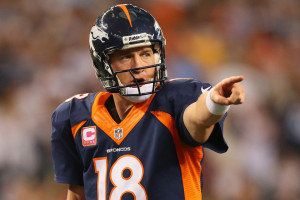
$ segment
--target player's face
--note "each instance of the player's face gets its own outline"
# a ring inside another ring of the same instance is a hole
[[[155,64],[154,61],[154,55],[151,46],[147,46],[145,47],[140,47],[124,50],[120,50],[113,52],[110,56],[110,62],[112,67],[114,71],[118,71],[138,68]],[[132,71],[135,78],[138,82],[139,83],[150,81],[154,78],[155,68],[147,68],[145,69],[136,70]],[[119,78],[123,85],[135,84],[135,83],[134,79],[130,73],[131,72],[123,72],[125,73],[121,73],[117,74],[118,78]]]

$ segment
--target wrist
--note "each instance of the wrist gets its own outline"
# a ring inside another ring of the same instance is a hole
[[[214,89],[212,88],[208,93],[206,97],[206,105],[210,113],[214,114],[215,115],[223,115],[229,110],[230,106],[231,105],[225,105],[219,104],[215,102],[211,99],[211,91]]]

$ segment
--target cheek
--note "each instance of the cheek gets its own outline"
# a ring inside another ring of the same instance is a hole
[[[149,77],[153,77],[155,73],[155,68],[148,68],[147,70],[146,68],[146,73]]]
[[[127,82],[130,82],[132,76],[131,75],[129,72],[123,72],[125,73],[121,73],[117,74],[117,76],[122,83],[123,84],[125,85],[129,83]]]
[[[111,62],[111,66],[114,71],[114,72],[122,70],[121,65],[119,63],[115,62]]]

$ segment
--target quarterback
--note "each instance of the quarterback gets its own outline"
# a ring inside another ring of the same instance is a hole
[[[97,19],[91,29],[89,37],[90,52],[96,75],[106,90],[106,92],[80,94],[70,98],[57,107],[52,116],[52,151],[56,182],[68,184],[67,200],[127,200],[131,199],[140,200],[189,200],[202,199],[202,174],[203,148],[209,148],[221,154],[229,149],[223,137],[223,123],[230,105],[243,103],[245,96],[245,91],[240,82],[245,78],[241,76],[230,77],[221,81],[213,87],[207,83],[191,79],[183,79],[167,80],[167,71],[165,63],[165,48],[166,41],[158,22],[146,11],[138,7],[128,4],[112,6]]]

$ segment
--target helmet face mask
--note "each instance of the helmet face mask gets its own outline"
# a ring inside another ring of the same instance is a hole
[[[162,86],[167,79],[167,72],[165,64],[165,54],[164,50],[165,42],[162,31],[157,22],[149,13],[142,9],[129,4],[124,4],[122,5],[114,6],[109,9],[98,18],[91,30],[89,39],[90,51],[96,72],[96,75],[101,82],[104,88],[109,92],[114,93],[118,93],[124,96],[135,96],[150,95],[158,90],[160,84]],[[114,71],[110,63],[110,54],[117,50],[122,50],[145,46],[151,46],[153,51],[155,61],[154,65],[146,66],[118,71]],[[150,68],[154,68],[154,76],[152,80],[140,84],[134,75],[136,70],[148,69]],[[118,77],[118,75],[122,73],[130,73],[135,83],[127,85],[122,84]]]

